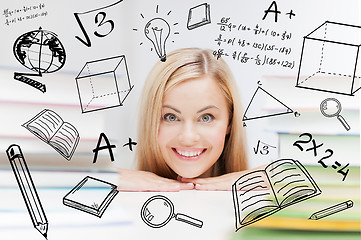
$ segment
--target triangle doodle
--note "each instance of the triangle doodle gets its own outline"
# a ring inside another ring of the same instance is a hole
[[[280,115],[291,113],[293,113],[293,110],[288,107],[279,100],[269,93],[262,88],[258,87],[255,92],[245,112],[243,117],[243,121],[251,120],[256,119],[275,116]],[[266,109],[264,105],[266,105],[263,103],[267,103],[267,106],[271,106]]]

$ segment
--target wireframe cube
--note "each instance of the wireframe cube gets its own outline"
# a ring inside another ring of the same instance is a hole
[[[100,110],[120,106],[122,106],[124,101],[134,86],[132,86],[129,77],[125,56],[123,55],[104,59],[87,62],[82,69],[76,78],[77,87],[81,106],[82,113]]]
[[[360,35],[361,37],[361,27],[357,26],[338,23],[326,21],[308,35],[304,37],[300,63],[296,87],[322,91],[347,95],[353,95],[360,87],[361,68],[360,63],[361,57],[359,52],[361,44]]]

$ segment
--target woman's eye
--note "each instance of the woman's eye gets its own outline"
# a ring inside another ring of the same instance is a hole
[[[176,116],[174,114],[168,113],[170,114],[165,114],[163,118],[163,119],[171,122],[176,121],[178,120]]]
[[[210,122],[214,117],[213,116],[209,114],[204,114],[206,115],[201,116],[201,121],[204,122]]]

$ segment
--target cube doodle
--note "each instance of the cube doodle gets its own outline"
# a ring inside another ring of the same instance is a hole
[[[123,55],[114,57],[92,61],[86,63],[76,78],[76,81],[78,90],[82,113],[90,112],[115,107],[122,106],[124,101],[127,97],[134,86],[131,84],[128,72],[125,56]]]
[[[361,69],[359,66],[361,58],[359,54],[361,43],[358,36],[361,34],[361,27],[327,21],[303,38],[303,43],[301,57],[296,87],[347,95],[352,96],[360,87]]]

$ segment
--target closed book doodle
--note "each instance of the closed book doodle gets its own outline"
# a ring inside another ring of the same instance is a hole
[[[70,207],[83,211],[96,216],[101,217],[106,209],[117,194],[118,193],[116,185],[94,178],[87,176],[72,189],[63,199],[63,204]]]

